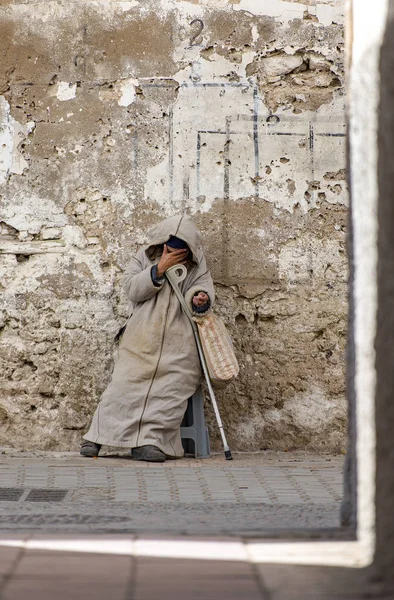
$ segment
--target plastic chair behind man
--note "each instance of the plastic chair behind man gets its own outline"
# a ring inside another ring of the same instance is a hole
[[[203,396],[201,386],[199,386],[191,398],[188,399],[188,404],[181,426],[181,434],[182,444],[185,452],[185,456],[193,456],[196,458],[206,458],[210,457],[210,446],[208,429],[205,424]]]

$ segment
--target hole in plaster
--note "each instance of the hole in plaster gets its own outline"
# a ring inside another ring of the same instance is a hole
[[[17,254],[16,257],[17,262],[20,263],[26,262],[26,261],[30,259],[30,255]]]
[[[245,316],[241,313],[239,313],[235,318],[235,322],[238,324],[247,324],[247,320]]]
[[[266,118],[266,122],[270,124],[276,124],[280,122],[280,117],[279,119],[278,115],[270,115]]]
[[[29,367],[34,371],[38,370],[37,369],[37,366],[31,361],[29,360],[25,360],[23,364]]]

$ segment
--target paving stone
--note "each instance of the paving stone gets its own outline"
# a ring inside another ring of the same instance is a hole
[[[105,582],[127,582],[130,576],[132,560],[130,556],[125,556],[61,552],[44,552],[37,550],[26,550],[13,573],[14,578],[35,579],[39,573],[39,578],[63,580],[68,581],[72,576],[73,580],[85,581],[87,580]]]
[[[137,563],[134,600],[147,600],[187,598],[189,600],[217,600],[221,599],[232,600],[263,600],[251,565],[246,563],[194,560],[176,560],[148,558],[138,558]]]
[[[97,582],[93,580],[75,581],[71,579],[66,582],[62,582],[55,579],[27,579],[13,578],[11,581],[7,582],[2,593],[1,600],[66,600],[74,599],[93,600],[101,599],[124,600],[127,596],[130,584],[115,582]]]
[[[336,567],[329,567],[282,565],[273,565],[265,564],[256,566],[256,571],[259,575],[263,587],[271,600],[367,600],[375,597],[384,600],[394,597],[391,595],[382,595],[381,584],[372,567],[365,569],[348,569]]]
[[[7,575],[16,563],[19,557],[21,556],[22,552],[21,548],[5,547],[0,547],[0,577]]]

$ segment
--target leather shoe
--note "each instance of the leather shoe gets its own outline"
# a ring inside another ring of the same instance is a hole
[[[90,441],[84,440],[83,440],[81,444],[80,451],[80,455],[88,457],[97,457],[101,448],[101,445]]]
[[[151,445],[145,445],[147,446],[136,447],[131,449],[131,455],[134,460],[142,461],[155,462],[163,462],[167,459],[165,455],[158,447]]]

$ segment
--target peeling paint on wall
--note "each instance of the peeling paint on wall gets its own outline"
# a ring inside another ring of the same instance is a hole
[[[246,83],[242,85],[222,84],[213,87],[203,84],[181,86],[173,111],[173,135],[169,141],[169,149],[164,161],[148,170],[145,188],[145,197],[165,206],[167,213],[180,207],[190,209],[192,213],[209,211],[216,198],[225,197],[231,201],[248,196],[262,197],[278,209],[292,212],[298,206],[305,212],[316,207],[323,201],[346,204],[346,196],[343,192],[342,168],[345,163],[345,128],[343,104],[297,115],[281,110],[272,115],[258,96],[257,87]],[[211,101],[217,106],[215,112],[208,112]],[[336,174],[340,179],[327,179],[327,174]]]
[[[65,101],[75,98],[76,94],[76,84],[72,84],[67,82],[61,81],[60,81],[57,86],[57,91],[56,95],[58,99],[58,100]]]
[[[35,6],[11,1],[0,9],[1,45],[6,48],[0,74],[0,356],[2,382],[0,394],[0,444],[24,448],[75,449],[112,372],[115,333],[127,317],[128,307],[119,285],[123,271],[138,246],[146,241],[146,230],[168,214],[190,212],[202,231],[205,249],[217,289],[217,308],[231,331],[241,367],[240,379],[218,395],[231,446],[242,450],[304,448],[340,449],[344,444],[346,421],[344,374],[347,275],[346,246],[347,209],[343,61],[343,2],[331,0],[292,1],[224,0],[121,2],[34,2]],[[207,405],[208,420],[213,426],[213,415]],[[212,444],[219,443],[212,425]]]
[[[30,121],[23,125],[17,122],[10,114],[10,106],[4,96],[0,96],[0,185],[6,182],[10,174],[22,174],[25,168],[28,168],[28,163],[20,152],[19,147],[25,139],[33,130],[35,126],[34,122]]]
[[[255,15],[267,16],[275,18],[285,23],[289,23],[290,20],[297,19],[304,19],[306,14],[308,18],[316,17],[316,21],[325,26],[329,26],[334,22],[342,22],[343,18],[343,6],[341,2],[322,1],[307,3],[303,3],[296,1],[287,2],[282,0],[267,0],[263,3],[259,3],[254,0],[241,0],[234,4],[234,9],[240,11],[247,11]]]
[[[131,78],[121,81],[119,85],[120,97],[118,101],[119,106],[123,106],[127,107],[134,102],[136,95],[136,86],[138,86],[138,80]]]

